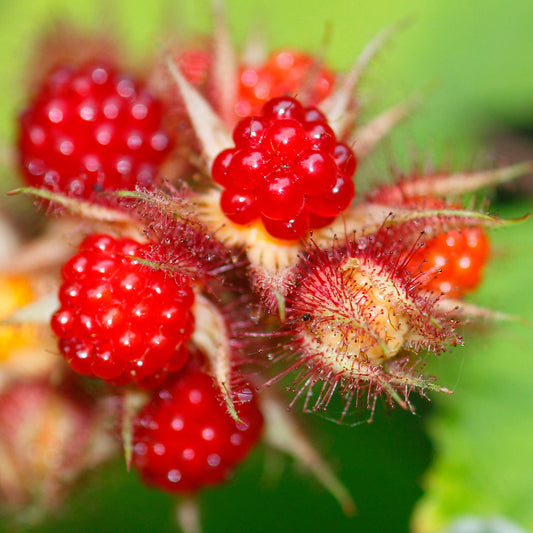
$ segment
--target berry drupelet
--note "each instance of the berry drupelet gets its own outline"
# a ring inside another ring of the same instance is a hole
[[[234,147],[220,153],[213,163],[212,172],[213,179],[224,188],[220,201],[221,209],[228,219],[237,224],[245,225],[260,219],[268,233],[273,237],[284,240],[298,240],[310,230],[324,227],[330,223],[349,206],[355,194],[355,190],[352,178],[356,169],[356,157],[348,146],[338,142],[324,115],[315,107],[303,107],[295,98],[279,97],[270,100],[264,105],[260,116],[247,117],[238,122],[233,132]]]

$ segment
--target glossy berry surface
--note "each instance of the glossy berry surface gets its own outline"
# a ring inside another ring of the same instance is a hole
[[[241,117],[258,114],[263,106],[269,99],[280,96],[296,96],[305,100],[308,105],[316,105],[326,98],[331,92],[334,82],[334,75],[310,56],[300,52],[289,50],[281,50],[270,55],[264,64],[257,66],[243,67],[240,72],[239,79],[238,97],[235,107],[236,114]]]
[[[481,280],[483,269],[488,258],[490,249],[488,237],[483,229],[474,227],[455,230],[440,234],[423,244],[413,255],[407,266],[408,271],[420,282],[420,287],[431,291],[445,294],[451,297],[460,297],[478,286]]]
[[[137,259],[146,253],[147,247],[127,238],[115,239],[109,236],[97,234],[87,237],[81,244],[79,250],[63,267],[59,298],[61,306],[52,317],[51,325],[59,340],[60,351],[74,370],[87,376],[96,377],[117,385],[134,382],[147,387],[159,385],[167,373],[180,370],[189,357],[186,343],[192,334],[194,323],[191,307],[194,301],[194,294],[186,280],[139,264]]]
[[[20,115],[18,144],[21,170],[26,181],[31,185],[82,198],[90,198],[94,193],[104,190],[134,189],[136,185],[149,186],[156,177],[158,168],[170,150],[170,139],[161,127],[163,112],[161,103],[133,79],[104,64],[92,64],[76,70],[67,67],[56,70],[48,76],[30,106]]]
[[[233,132],[234,148],[226,150],[219,154],[213,163],[212,172],[213,179],[224,188],[221,199],[221,209],[228,219],[237,224],[246,225],[260,218],[267,232],[275,238],[286,240],[298,240],[310,230],[323,227],[331,222],[349,206],[355,194],[355,189],[352,178],[356,169],[356,158],[349,147],[337,141],[335,134],[320,111],[312,107],[305,108],[295,99],[288,97],[270,99],[263,107],[261,115],[243,118],[236,126]]]
[[[244,389],[240,395],[247,401],[235,405],[244,425],[237,423],[230,417],[224,404],[218,397],[218,391],[212,378],[196,368],[186,367],[154,395],[136,418],[133,439],[133,463],[146,483],[171,492],[194,492],[207,486],[222,483],[243,460],[262,435],[263,418],[258,406],[249,389]]]

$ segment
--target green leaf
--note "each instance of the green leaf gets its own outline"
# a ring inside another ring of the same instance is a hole
[[[417,531],[428,533],[440,531],[453,520],[463,515],[505,516],[528,530],[533,530],[533,507],[530,502],[533,491],[533,465],[531,458],[533,439],[533,425],[531,416],[533,383],[533,330],[525,324],[504,323],[467,336],[467,347],[443,356],[430,370],[439,376],[439,382],[455,390],[453,397],[434,397],[437,408],[429,422],[429,429],[437,454],[434,462],[424,479],[425,494],[416,510],[414,521]],[[533,322],[533,285],[530,281],[533,268],[533,224],[529,221],[522,225],[493,233],[493,259],[486,273],[483,288],[474,296],[477,303],[513,313]],[[522,203],[514,212],[524,212],[533,206]]]

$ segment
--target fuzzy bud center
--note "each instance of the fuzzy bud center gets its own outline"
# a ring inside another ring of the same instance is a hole
[[[409,320],[406,314],[399,311],[400,295],[392,280],[378,267],[361,263],[357,258],[349,258],[340,265],[328,291],[329,298],[324,298],[324,293],[316,300],[317,305],[312,319],[303,323],[300,334],[303,342],[313,352],[322,354],[326,362],[333,370],[341,372],[353,370],[353,366],[363,362],[380,363],[396,355],[404,343],[409,330]]]

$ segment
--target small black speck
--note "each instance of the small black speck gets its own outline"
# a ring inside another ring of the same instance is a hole
[[[303,322],[304,321],[307,321],[311,320],[312,317],[311,316],[309,313],[305,313],[302,317]]]

